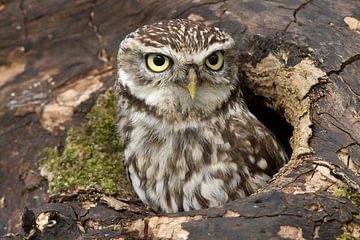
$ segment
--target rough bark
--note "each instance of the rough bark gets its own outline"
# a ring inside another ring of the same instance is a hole
[[[303,1],[239,1],[235,0],[215,1],[126,1],[78,0],[70,1],[0,0],[0,210],[0,235],[10,233],[44,239],[87,238],[120,238],[225,239],[251,238],[255,239],[280,238],[300,239],[305,238],[333,239],[342,232],[341,226],[348,223],[359,224],[354,218],[357,210],[348,200],[332,196],[329,192],[346,185],[359,191],[360,157],[360,22],[360,2],[356,0],[338,1],[313,0]],[[236,41],[239,52],[239,64],[242,68],[244,84],[256,96],[260,96],[264,103],[282,114],[294,129],[291,140],[292,156],[290,161],[265,189],[248,198],[238,200],[217,208],[162,216],[138,208],[135,203],[126,203],[107,198],[98,192],[80,192],[49,198],[45,179],[39,174],[37,153],[45,146],[61,145],[67,128],[81,122],[99,93],[111,85],[115,77],[115,61],[117,45],[125,35],[141,25],[163,19],[188,18],[224,28]],[[35,220],[44,220],[36,226]],[[99,203],[92,206],[89,202]]]

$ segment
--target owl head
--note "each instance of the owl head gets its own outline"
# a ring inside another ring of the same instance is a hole
[[[118,77],[116,85],[124,89],[134,98],[153,109],[166,118],[181,120],[202,118],[210,115],[228,101],[231,93],[237,86],[237,69],[235,57],[234,41],[227,33],[215,27],[210,27],[200,23],[182,19],[171,20],[159,22],[151,25],[146,25],[127,35],[120,45],[118,55]]]

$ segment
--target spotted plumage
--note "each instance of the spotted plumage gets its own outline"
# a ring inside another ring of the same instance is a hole
[[[165,212],[177,212],[216,206],[235,199],[247,196],[266,184],[273,174],[287,161],[287,157],[281,145],[271,133],[249,111],[244,101],[240,87],[233,39],[222,30],[187,20],[170,20],[142,27],[131,33],[121,42],[118,55],[118,76],[115,86],[118,97],[118,127],[125,151],[125,161],[133,187],[140,199],[156,211]]]

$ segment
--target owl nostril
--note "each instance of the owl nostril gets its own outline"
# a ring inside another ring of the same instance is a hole
[[[190,70],[190,69],[194,69],[197,74],[199,71],[199,67],[198,65],[194,63],[189,63],[191,64],[187,64],[185,65],[186,69],[186,73],[188,74]]]
[[[196,78],[196,81],[200,83],[200,79],[199,68],[197,64],[193,64],[193,63],[191,64],[187,64],[186,67],[186,73],[185,82],[188,83],[193,79]]]

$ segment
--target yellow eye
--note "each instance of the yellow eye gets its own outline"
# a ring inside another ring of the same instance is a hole
[[[148,67],[151,71],[159,73],[165,71],[170,65],[170,59],[167,57],[161,54],[153,53],[155,54],[148,54],[146,57],[146,62]]]
[[[223,66],[224,62],[223,53],[222,51],[216,51],[207,57],[205,62],[206,66],[212,70],[216,71],[220,70]]]

